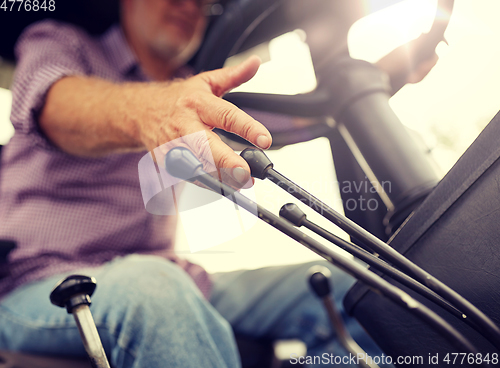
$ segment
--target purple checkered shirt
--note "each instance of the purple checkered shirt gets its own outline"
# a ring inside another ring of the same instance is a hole
[[[148,254],[164,257],[180,265],[193,279],[205,296],[209,294],[210,280],[203,268],[178,258],[173,252],[173,241],[176,224],[176,217],[152,215],[145,210],[139,183],[138,162],[145,153],[115,154],[100,158],[79,158],[63,152],[48,141],[38,127],[37,118],[48,90],[52,84],[61,78],[71,75],[93,76],[116,82],[147,81],[119,26],[115,26],[99,38],[93,38],[78,28],[53,21],[45,21],[32,26],[23,33],[16,47],[18,62],[13,89],[13,102],[11,120],[15,128],[15,134],[2,153],[0,193],[0,239],[13,239],[19,246],[10,255],[10,276],[0,280],[0,298],[20,285],[56,274],[89,267],[97,267],[115,258],[133,253]]]

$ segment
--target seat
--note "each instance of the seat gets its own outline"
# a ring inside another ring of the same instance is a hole
[[[0,272],[0,279],[4,277],[8,274],[8,256],[11,251],[16,248],[16,243],[12,241],[8,240],[0,240],[0,267],[1,265]]]
[[[5,277],[5,276],[7,272],[7,261],[9,253],[16,247],[16,245],[14,241],[5,239],[0,239],[0,266],[2,266],[0,269],[0,278]],[[4,146],[0,145],[0,166],[1,164],[1,154],[3,147]]]
[[[500,112],[494,118],[419,208],[400,229],[390,243],[395,249],[458,292],[492,319],[496,324],[500,324],[500,270],[498,266],[500,257],[500,233],[498,225],[500,221],[500,150],[497,143],[500,132]],[[443,356],[456,350],[449,343],[410,313],[394,305],[357,282],[344,299],[345,309],[358,320],[386,353],[395,356]],[[444,318],[473,343],[482,355],[500,353],[489,341],[468,325],[401,285],[396,284]]]

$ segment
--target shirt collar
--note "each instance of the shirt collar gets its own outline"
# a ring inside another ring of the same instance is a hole
[[[135,68],[139,66],[138,61],[136,56],[130,47],[126,39],[120,24],[114,24],[102,37],[102,41],[105,48],[114,64],[117,67],[118,71],[124,75],[130,72]]]

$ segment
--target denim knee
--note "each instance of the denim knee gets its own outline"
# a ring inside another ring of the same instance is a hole
[[[133,255],[114,261],[108,265],[98,277],[98,287],[93,298],[93,314],[98,326],[108,329],[114,341],[107,342],[116,360],[137,359],[141,360],[141,355],[157,346],[170,356],[201,354],[203,357],[192,358],[213,360],[212,366],[217,367],[221,366],[218,360],[238,366],[238,358],[231,327],[204,298],[192,280],[180,267],[169,261],[155,256]]]

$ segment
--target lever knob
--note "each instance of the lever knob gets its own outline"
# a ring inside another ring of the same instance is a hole
[[[257,178],[261,179],[265,179],[268,170],[273,168],[273,164],[269,158],[265,154],[262,150],[254,148],[247,148],[242,151],[240,155],[248,164],[250,168],[251,172],[251,176]]]
[[[280,212],[279,210],[279,215],[289,221],[294,225],[298,227],[302,226],[304,221],[306,220],[306,215],[296,204],[292,203],[287,203],[281,207]]]
[[[312,289],[319,298],[323,298],[331,294],[332,289],[330,285],[329,279],[331,276],[331,272],[326,267],[322,266],[314,266],[309,269],[309,283]]]
[[[165,167],[168,173],[173,176],[184,180],[191,181],[198,175],[197,172],[198,169],[203,167],[202,163],[198,160],[196,156],[188,149],[184,147],[177,147],[172,149],[166,154],[165,161]]]
[[[81,275],[71,275],[61,281],[55,286],[50,295],[50,299],[51,303],[62,308],[66,307],[68,313],[72,313],[73,309],[77,306],[84,304],[89,305],[91,304],[90,297],[95,290],[97,284],[95,278]]]

